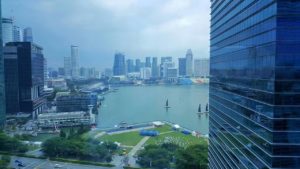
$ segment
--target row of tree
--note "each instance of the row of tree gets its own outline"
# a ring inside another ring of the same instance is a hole
[[[112,158],[113,153],[117,150],[118,146],[111,142],[106,142],[100,143],[99,141],[92,139],[87,140],[82,138],[81,135],[87,131],[83,128],[79,128],[76,133],[72,128],[69,133],[65,132],[61,132],[59,137],[52,138],[45,141],[42,145],[42,149],[45,155],[49,157],[70,158],[74,159],[87,160],[95,161],[110,162]]]
[[[147,168],[164,169],[173,168],[174,166],[178,169],[208,169],[208,149],[207,145],[193,145],[186,148],[182,148],[175,144],[171,143],[165,143],[160,145],[149,145],[139,152],[138,157],[137,163],[143,167]]]
[[[10,137],[4,133],[5,132],[0,131],[0,151],[2,151],[14,153],[24,153],[28,151],[28,147],[22,143],[19,139],[12,137]]]

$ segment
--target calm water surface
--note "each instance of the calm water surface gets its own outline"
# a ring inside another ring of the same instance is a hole
[[[199,104],[203,105],[201,110],[205,111],[205,106],[208,102],[208,85],[201,85],[197,86],[140,86],[120,87],[118,91],[116,92],[105,95],[105,99],[99,111],[98,122],[98,128],[111,128],[123,121],[124,121],[130,124],[135,123],[148,122],[158,120],[165,120],[173,123],[177,123],[181,126],[198,131],[204,134],[208,134],[208,118],[205,114],[199,118],[197,114]],[[167,112],[164,106],[168,98],[170,108]]]

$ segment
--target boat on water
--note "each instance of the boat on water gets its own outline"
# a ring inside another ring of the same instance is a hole
[[[208,115],[209,111],[208,103],[207,102],[206,107],[204,112],[201,111],[201,104],[199,104],[197,115],[198,113],[198,116],[202,116],[200,115],[204,114]]]
[[[166,109],[171,108],[169,105],[168,98],[166,101],[165,107]]]

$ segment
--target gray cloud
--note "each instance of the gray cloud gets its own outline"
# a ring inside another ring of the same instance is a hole
[[[70,55],[69,45],[74,44],[79,45],[80,49],[80,61],[82,66],[94,66],[100,69],[111,66],[115,51],[123,51],[127,57],[134,58],[140,58],[148,56],[170,56],[179,57],[184,56],[187,48],[192,48],[195,57],[208,57],[209,35],[209,0],[83,0],[3,0],[2,4],[3,16],[7,17],[12,16],[16,18],[16,23],[22,27],[31,26],[34,32],[34,41],[43,46],[45,55],[48,59],[50,65],[55,67],[62,66],[64,56]]]

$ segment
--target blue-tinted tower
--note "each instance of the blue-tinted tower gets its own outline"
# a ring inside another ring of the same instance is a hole
[[[3,127],[5,122],[5,110],[6,112],[5,103],[6,105],[5,98],[5,88],[4,71],[4,60],[2,50],[3,48],[2,43],[3,45],[2,34],[2,29],[0,30],[0,127]],[[2,18],[1,15],[1,0],[0,1],[0,18]],[[0,25],[0,29],[3,26],[1,25]],[[3,23],[1,21],[0,23],[1,24]]]
[[[113,69],[113,75],[115,76],[126,75],[126,70],[125,55],[121,53],[116,53],[115,55]]]
[[[300,168],[300,0],[211,0],[211,46],[210,53],[211,57],[210,84],[210,124],[209,165],[211,169],[226,168],[230,169],[239,168],[245,169],[290,168]]]

